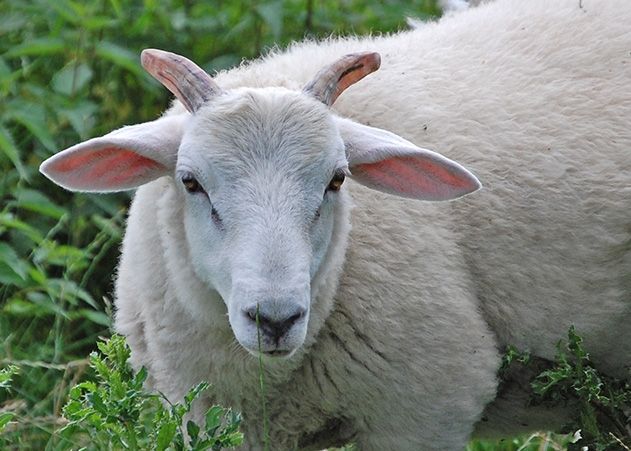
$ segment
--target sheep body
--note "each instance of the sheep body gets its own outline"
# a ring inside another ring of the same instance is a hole
[[[496,395],[500,352],[506,344],[513,344],[543,358],[553,358],[556,343],[573,323],[584,337],[596,364],[613,375],[624,375],[631,360],[631,245],[629,209],[631,202],[631,36],[631,5],[626,1],[505,1],[479,6],[420,29],[391,36],[298,44],[286,51],[215,77],[223,88],[277,86],[298,90],[318,70],[340,54],[371,49],[382,54],[382,70],[348,90],[334,106],[339,115],[389,130],[466,164],[484,182],[484,190],[457,202],[428,204],[392,197],[349,182],[338,207],[332,241],[321,272],[312,285],[312,310],[306,343],[293,359],[265,362],[265,397],[273,449],[315,449],[355,440],[362,449],[461,449],[476,426],[479,433],[504,433],[544,426],[558,413],[523,406],[524,394],[518,388]],[[174,400],[181,398],[187,388],[203,379],[213,382],[212,397],[196,406],[197,419],[210,402],[222,403],[244,412],[247,447],[261,449],[262,423],[258,362],[237,345],[226,318],[226,306],[189,267],[179,191],[168,176],[139,188],[131,208],[117,282],[117,330],[128,337],[135,366],[148,366],[152,385]]]

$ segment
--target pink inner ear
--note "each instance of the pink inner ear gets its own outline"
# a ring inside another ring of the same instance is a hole
[[[429,200],[445,200],[455,198],[476,190],[479,186],[478,182],[467,172],[455,164],[448,164],[443,161],[415,156],[400,156],[385,159],[374,163],[367,163],[359,164],[351,168],[352,174],[362,182],[377,189],[387,192],[408,197]]]
[[[96,150],[89,149],[76,151],[57,159],[53,159],[45,170],[59,178],[63,185],[79,190],[94,191],[113,191],[133,188],[151,180],[166,169],[162,164],[127,149],[116,147],[106,147]]]

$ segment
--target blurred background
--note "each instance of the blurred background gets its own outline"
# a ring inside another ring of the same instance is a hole
[[[0,390],[0,411],[15,411],[17,421],[0,434],[0,445],[10,449],[55,449],[55,434],[63,423],[60,417],[70,387],[91,375],[86,361],[99,336],[110,335],[112,283],[130,195],[124,194],[101,196],[66,193],[38,173],[38,165],[50,155],[76,143],[125,125],[151,120],[167,107],[171,95],[140,68],[139,53],[145,47],[161,48],[188,56],[210,73],[223,70],[295,40],[342,35],[392,32],[406,28],[406,17],[435,21],[442,13],[435,0],[218,0],[208,1],[176,0],[0,0],[0,247],[0,368],[13,364],[19,366],[10,391]],[[547,433],[523,438],[470,444],[471,450],[562,449]]]

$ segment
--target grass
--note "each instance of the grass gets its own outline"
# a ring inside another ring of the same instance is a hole
[[[264,451],[268,451],[270,449],[269,422],[266,405],[266,395],[264,377],[263,354],[261,344],[261,334],[259,310],[259,304],[257,303],[256,315],[257,337],[258,355],[259,383],[261,403],[261,409],[263,417],[263,437]]]

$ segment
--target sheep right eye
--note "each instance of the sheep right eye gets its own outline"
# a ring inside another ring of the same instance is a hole
[[[332,191],[336,192],[340,190],[342,185],[344,182],[345,178],[345,174],[343,170],[337,170],[334,174],[329,184],[326,189],[327,192]]]
[[[192,174],[185,174],[181,180],[187,192],[192,193],[205,192],[201,186],[198,181],[194,178]]]

